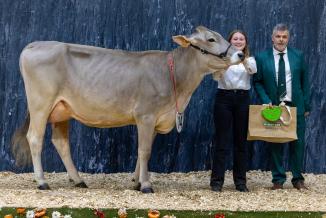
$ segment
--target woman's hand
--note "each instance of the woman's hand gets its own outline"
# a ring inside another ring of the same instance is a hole
[[[255,57],[249,57],[245,59],[243,63],[244,66],[246,70],[249,74],[253,74],[257,72],[257,68],[255,59],[253,58]]]

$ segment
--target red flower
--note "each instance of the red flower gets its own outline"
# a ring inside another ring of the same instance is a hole
[[[96,209],[93,210],[94,214],[95,215],[99,218],[105,218],[105,215],[103,211]]]
[[[214,218],[225,218],[225,215],[223,214],[215,214]]]

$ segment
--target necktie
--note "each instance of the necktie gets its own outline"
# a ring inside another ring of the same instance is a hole
[[[285,63],[283,57],[284,53],[279,53],[280,57],[279,62],[278,81],[278,95],[279,99],[281,99],[285,97],[286,93],[286,86],[285,67]]]

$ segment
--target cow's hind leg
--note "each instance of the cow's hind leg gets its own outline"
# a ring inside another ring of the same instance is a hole
[[[140,190],[144,193],[152,193],[154,192],[149,181],[148,167],[148,163],[151,153],[153,140],[155,135],[155,131],[154,129],[155,123],[154,119],[150,119],[152,118],[148,116],[146,116],[139,122],[137,122],[138,136],[138,150],[139,172],[139,176]],[[137,171],[136,174],[137,176]]]
[[[69,121],[62,121],[64,122],[52,123],[52,142],[56,148],[67,170],[70,180],[71,178],[74,182],[76,187],[87,188],[87,186],[84,182],[80,177],[76,168],[72,160],[71,155],[69,141]]]
[[[137,158],[136,166],[135,169],[134,173],[134,177],[132,181],[135,183],[134,186],[134,190],[140,191],[141,185],[139,181],[139,158]]]
[[[30,113],[30,123],[28,131],[26,137],[30,147],[31,152],[35,178],[38,184],[38,188],[42,190],[46,190],[51,188],[49,186],[45,181],[44,174],[41,161],[41,155],[43,144],[43,140],[46,127],[47,119],[47,118],[43,113],[43,117],[41,113],[37,114]]]

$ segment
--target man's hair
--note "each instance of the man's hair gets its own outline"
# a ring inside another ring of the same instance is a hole
[[[276,25],[275,25],[273,29],[273,34],[277,31],[288,31],[289,33],[289,30],[286,24],[280,23]]]

